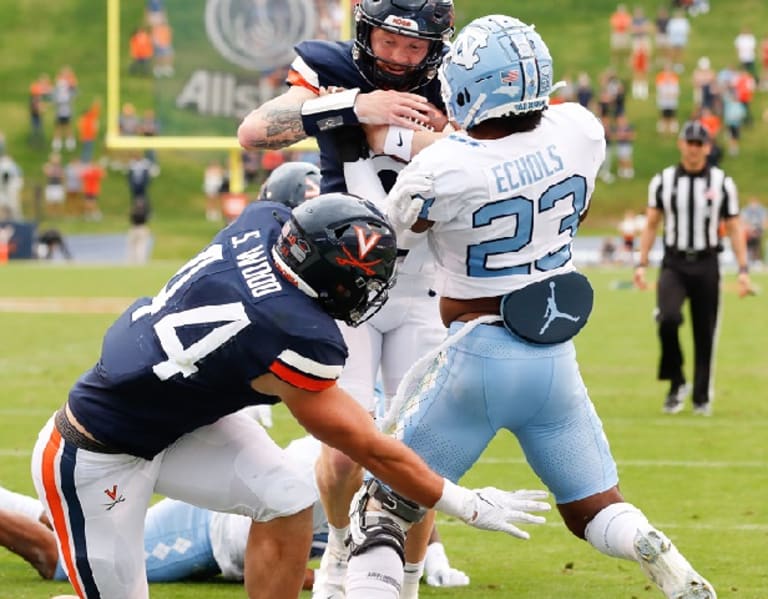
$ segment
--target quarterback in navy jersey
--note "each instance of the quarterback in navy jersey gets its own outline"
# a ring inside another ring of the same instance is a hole
[[[433,472],[405,446],[375,429],[360,406],[335,384],[347,354],[335,320],[357,326],[379,308],[394,280],[396,240],[390,224],[370,202],[345,194],[325,194],[288,211],[282,204],[261,201],[251,206],[171,278],[155,297],[135,301],[106,333],[99,363],[76,383],[67,402],[43,426],[32,454],[32,474],[36,491],[53,526],[64,571],[80,599],[142,599],[148,597],[143,538],[144,519],[154,493],[220,512],[243,514],[252,519],[244,567],[246,591],[251,598],[295,599],[300,592],[312,539],[312,506],[318,497],[314,481],[252,418],[238,410],[245,405],[283,401],[299,423],[318,439],[345,452],[414,502],[439,509],[479,528],[523,534],[512,522],[537,523],[544,520],[527,512],[548,509],[547,503],[522,501],[516,493],[484,489],[482,494],[457,486]]]
[[[363,0],[356,4],[354,40],[341,42],[318,40],[304,41],[295,47],[297,55],[287,76],[288,91],[253,110],[243,121],[237,135],[244,148],[280,148],[313,135],[320,149],[323,192],[344,190],[382,203],[404,165],[419,151],[449,132],[436,74],[453,30],[454,9],[452,0]],[[357,329],[341,326],[351,356],[338,383],[370,413],[374,413],[375,383],[380,380],[384,404],[393,396],[403,375],[417,359],[432,350],[445,336],[432,286],[434,267],[424,239],[403,237],[399,246],[398,281],[386,306],[372,319]],[[349,503],[362,478],[362,469],[344,454],[325,445],[318,464],[318,486],[329,518],[329,543],[316,578],[313,598],[343,597],[348,548],[345,542],[349,520]],[[400,599],[415,599],[425,558],[426,538],[431,528],[430,517],[409,532],[407,572]]]

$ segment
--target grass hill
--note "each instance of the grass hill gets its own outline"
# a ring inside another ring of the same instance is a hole
[[[25,172],[24,206],[27,217],[36,217],[34,187],[43,184],[42,166],[47,159],[48,148],[33,148],[26,142],[29,131],[27,105],[29,83],[43,71],[53,76],[62,65],[72,65],[80,81],[75,113],[83,112],[95,97],[106,101],[106,3],[83,0],[64,0],[53,4],[44,0],[19,0],[4,7],[4,31],[0,44],[4,65],[0,74],[0,130],[5,134],[7,151],[21,164]],[[594,83],[609,63],[609,17],[617,2],[610,0],[541,0],[515,5],[516,16],[537,26],[553,53],[556,77],[574,76],[581,71],[588,72]],[[152,226],[156,238],[155,257],[179,259],[192,251],[217,228],[204,220],[202,185],[203,166],[215,154],[198,152],[160,151],[161,174],[152,184],[151,194],[155,211]],[[627,112],[636,129],[635,158],[636,177],[630,181],[620,180],[610,185],[599,182],[586,232],[612,232],[625,208],[644,209],[647,182],[654,172],[677,157],[673,138],[660,139],[655,130],[657,111],[652,97],[644,101],[627,98]],[[733,40],[743,26],[751,24],[759,40],[768,30],[755,25],[768,22],[768,5],[761,0],[714,0],[711,12],[691,19],[692,31],[681,81],[683,85],[681,120],[692,111],[691,74],[695,62],[702,54],[709,57],[715,70],[737,62]],[[768,106],[768,93],[757,94],[753,112],[758,119],[753,128],[744,131],[740,156],[724,158],[723,166],[734,176],[743,198],[765,193],[763,159],[768,153],[768,123],[759,119]],[[105,183],[102,204],[106,218],[97,224],[71,219],[43,220],[43,225],[54,224],[67,232],[121,231],[127,227],[128,189],[123,175],[111,171]],[[509,11],[508,3],[498,0],[485,0],[481,3],[456,0],[458,27],[481,14]],[[130,97],[139,106],[152,106],[152,82],[122,77],[123,98]],[[134,0],[122,2],[123,41],[140,21],[144,3]],[[629,6],[641,6],[652,20],[659,3],[643,0]],[[45,127],[50,137],[53,116],[47,113]],[[101,143],[97,148],[97,156],[105,152]],[[622,76],[628,78],[628,68],[621,69]],[[106,129],[102,114],[102,132]]]

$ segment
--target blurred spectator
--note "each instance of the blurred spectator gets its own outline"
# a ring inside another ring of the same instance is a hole
[[[631,59],[632,79],[632,97],[636,99],[646,100],[649,94],[648,87],[648,75],[650,67],[650,43],[638,44],[633,47]]]
[[[685,50],[688,44],[690,29],[690,24],[684,12],[678,9],[674,12],[667,25],[667,35],[670,48],[670,59],[672,63],[672,69],[676,72],[681,73],[684,69],[683,63]]]
[[[679,77],[672,67],[671,63],[666,63],[661,71],[657,74],[655,82],[656,103],[659,113],[659,117],[657,123],[657,132],[661,134],[676,134],[679,126],[677,118],[677,114],[679,105],[680,89]]]
[[[151,25],[151,35],[153,46],[154,67],[153,71],[155,78],[166,77],[171,77],[174,73],[174,52],[172,42],[173,32],[168,20],[164,18],[157,23]]]
[[[118,118],[118,128],[121,136],[135,136],[140,135],[140,120],[133,102],[126,102],[122,105],[120,114]],[[110,150],[109,167],[114,170],[125,172],[127,168],[127,163],[132,153],[119,150]]]
[[[707,163],[711,166],[718,166],[722,158],[722,149],[720,141],[720,135],[722,128],[722,120],[719,115],[707,107],[702,107],[698,113],[697,117],[710,135],[710,151],[707,157]]]
[[[594,111],[593,101],[594,97],[594,92],[589,74],[585,72],[580,72],[577,77],[576,96],[578,103],[589,110]]]
[[[600,77],[600,88],[598,92],[598,115],[601,117],[605,116],[612,117],[623,114],[625,105],[625,90],[624,85],[614,69],[610,68],[604,71]]]
[[[632,17],[630,29],[632,48],[633,50],[642,45],[650,54],[651,44],[651,34],[653,30],[653,25],[649,20],[645,14],[643,7],[638,5],[634,7]]]
[[[619,4],[616,9],[611,15],[609,21],[611,31],[610,38],[610,45],[612,62],[617,68],[621,68],[625,64],[629,53],[631,40],[630,31],[632,20],[632,16],[629,12],[625,4]]]
[[[635,137],[635,132],[634,128],[627,118],[626,113],[616,117],[612,136],[615,147],[617,162],[617,175],[621,178],[630,179],[634,177],[633,154],[633,149]]]
[[[22,218],[21,201],[21,194],[24,184],[23,172],[21,168],[13,159],[9,154],[5,153],[0,156],[0,220],[18,220]]]
[[[755,36],[748,26],[744,26],[734,40],[734,44],[739,62],[742,68],[750,73],[755,80],[759,79],[756,69],[756,61],[757,41]]]
[[[657,57],[657,64],[662,65],[666,61],[671,59],[669,41],[667,31],[668,23],[670,18],[668,9],[664,6],[660,6],[657,10],[655,21],[655,38]]]
[[[166,12],[163,4],[163,0],[147,0],[145,8],[145,20],[148,25],[151,26],[158,24],[166,20]]]
[[[715,90],[716,84],[716,73],[712,68],[708,57],[703,56],[698,59],[695,69],[692,74],[693,96],[694,106],[699,107],[705,107],[714,110],[716,94]]]
[[[75,150],[76,142],[72,129],[72,120],[74,108],[74,99],[77,92],[77,80],[71,67],[65,65],[59,72],[54,83],[52,94],[52,100],[55,110],[55,119],[54,134],[52,142],[52,149],[57,153],[65,146],[67,150]]]
[[[65,186],[66,212],[72,214],[81,215],[83,211],[82,203],[83,199],[82,164],[79,158],[75,156],[65,165]]]
[[[128,178],[130,197],[130,209],[129,213],[130,227],[128,235],[128,247],[127,258],[129,263],[136,264],[143,264],[147,261],[150,240],[151,236],[149,228],[150,207],[149,188],[152,176],[151,172],[153,165],[150,160],[143,156],[135,154],[129,163],[128,170]]]
[[[92,161],[94,156],[94,150],[99,131],[99,124],[101,105],[100,100],[94,99],[87,111],[80,115],[77,125],[78,129],[78,136],[81,146],[81,158],[82,162],[87,163]]]
[[[138,125],[138,133],[143,136],[155,136],[159,133],[160,125],[154,110],[150,108],[144,111]],[[152,173],[154,177],[160,173],[160,168],[157,161],[157,155],[156,150],[149,148],[144,151],[145,156],[152,164]]]
[[[223,192],[225,177],[225,170],[219,161],[213,160],[206,167],[204,173],[203,188],[206,198],[206,220],[213,222],[218,222],[222,219],[221,208],[221,196]]]
[[[610,115],[601,115],[600,119],[603,125],[605,134],[606,148],[604,160],[599,169],[598,175],[603,182],[609,184],[613,183],[615,178],[611,171],[615,148],[614,144],[612,120]]]
[[[622,238],[622,246],[621,259],[628,264],[632,264],[634,260],[635,239],[642,230],[644,225],[644,219],[641,215],[637,215],[635,211],[631,209],[626,209],[624,216],[617,226]]]
[[[242,160],[244,180],[247,186],[256,185],[260,183],[259,179],[261,164],[260,151],[243,150],[242,155],[241,154]]]
[[[99,201],[101,193],[102,183],[105,173],[103,169],[96,162],[91,162],[82,164],[81,176],[83,183],[83,216],[85,220],[94,221],[101,220],[102,216],[99,205]]]
[[[284,163],[286,159],[284,153],[279,150],[267,150],[263,152],[262,157],[261,165],[267,176],[276,168]]]
[[[43,127],[43,116],[47,102],[51,99],[52,87],[50,79],[47,74],[41,74],[36,80],[31,83],[29,91],[29,106],[30,128],[29,143],[35,146],[42,147],[45,143],[45,135]]]
[[[744,107],[745,111],[744,126],[751,126],[753,121],[751,110],[751,105],[756,89],[756,83],[754,77],[747,70],[742,68],[734,76],[731,83],[735,97]]]
[[[44,190],[44,197],[46,209],[46,216],[61,216],[63,212],[65,197],[65,189],[64,185],[65,173],[60,154],[55,152],[50,155],[48,162],[43,165],[43,172],[46,182]]]
[[[726,90],[723,96],[723,122],[727,130],[727,134],[728,155],[735,156],[739,154],[740,146],[740,137],[741,129],[746,118],[746,110],[744,106],[735,96],[732,90]]]
[[[129,66],[129,73],[134,74],[149,75],[152,66],[153,50],[153,45],[152,38],[149,31],[146,27],[138,27],[132,34],[129,41],[129,45],[131,62]]]
[[[768,210],[760,204],[758,196],[752,196],[741,212],[741,216],[745,229],[748,258],[751,266],[762,267],[764,254],[763,237],[765,231],[768,226]]]

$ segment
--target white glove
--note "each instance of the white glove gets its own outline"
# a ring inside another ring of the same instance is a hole
[[[386,215],[395,228],[396,235],[401,235],[404,231],[409,230],[416,221],[424,203],[425,198],[433,198],[433,176],[406,169],[399,175],[397,180],[387,196],[387,202]]]
[[[257,405],[249,406],[242,410],[245,412],[264,427],[269,428],[273,427],[272,406],[268,404],[261,404]]]
[[[427,585],[434,587],[453,587],[468,586],[470,583],[470,578],[463,572],[457,569],[450,567],[446,569],[440,569],[426,575],[426,579]]]
[[[456,517],[473,527],[485,530],[501,531],[521,539],[530,539],[530,534],[511,523],[540,524],[545,523],[545,518],[528,513],[551,510],[550,504],[537,500],[544,499],[549,495],[546,491],[522,490],[507,492],[493,487],[471,490],[458,486],[445,478],[443,494],[433,508]]]

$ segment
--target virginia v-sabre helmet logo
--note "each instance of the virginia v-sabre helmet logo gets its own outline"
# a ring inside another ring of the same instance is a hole
[[[329,315],[352,326],[357,326],[372,316],[382,306],[395,279],[396,239],[391,225],[372,203],[349,194],[331,193],[324,194],[293,209],[290,220],[285,223],[272,251],[276,266],[286,278],[309,296],[315,298]]]
[[[439,70],[443,98],[450,119],[455,121],[463,128],[468,129],[488,119],[540,110],[548,106],[549,96],[553,90],[553,66],[549,50],[541,37],[532,27],[514,18],[498,15],[493,15],[474,20],[459,32]]]
[[[427,83],[435,77],[447,44],[453,32],[454,13],[453,0],[361,0],[355,9],[355,44],[353,50],[353,57],[360,72],[371,85],[379,88],[409,91]],[[417,65],[409,65],[404,73],[391,73],[379,67],[370,43],[371,30],[378,27],[397,34],[414,37],[429,41],[429,48],[426,57]]]

